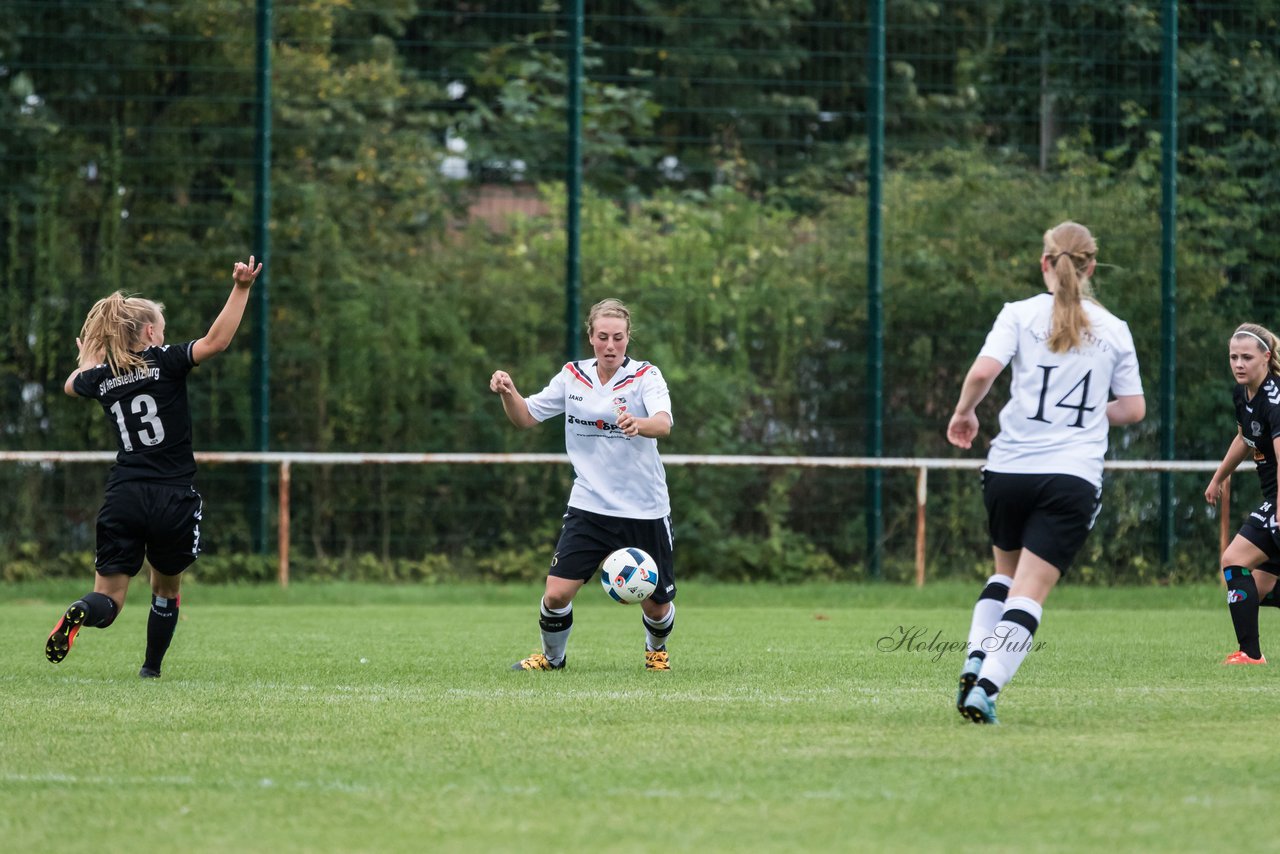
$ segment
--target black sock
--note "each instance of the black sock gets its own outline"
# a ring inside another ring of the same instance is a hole
[[[179,597],[168,599],[153,595],[151,608],[148,618],[146,655],[143,667],[159,672],[163,658],[173,638],[178,618],[179,606]]]
[[[1267,606],[1280,608],[1280,596],[1277,596],[1277,589],[1274,589],[1259,601],[1260,606]]]
[[[1256,584],[1247,567],[1233,566],[1223,570],[1228,590],[1228,605],[1240,650],[1250,657],[1256,659],[1261,657],[1258,623],[1259,600]]]
[[[102,628],[108,627],[116,617],[118,609],[114,600],[104,594],[92,592],[82,597],[79,601],[84,604],[86,613],[84,625]]]

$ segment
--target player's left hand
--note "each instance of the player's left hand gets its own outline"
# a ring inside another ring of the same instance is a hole
[[[255,265],[255,257],[251,255],[247,264],[243,262],[237,261],[233,268],[233,281],[236,286],[246,288],[252,285],[261,271],[263,265],[260,262]]]
[[[966,449],[971,448],[973,440],[977,435],[979,423],[975,413],[962,414],[957,413],[952,416],[947,429],[947,438],[952,445]]]
[[[628,438],[638,436],[640,432],[640,424],[638,419],[628,412],[623,412],[617,418],[617,425]]]

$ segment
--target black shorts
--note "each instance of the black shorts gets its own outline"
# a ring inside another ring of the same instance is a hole
[[[983,491],[992,543],[997,548],[1007,551],[1026,549],[1065,573],[1082,547],[1100,509],[1100,488],[1078,476],[1058,474],[1024,474],[983,471]]]
[[[1275,509],[1270,502],[1264,502],[1247,516],[1237,533],[1265,554],[1270,562],[1280,561],[1280,546],[1275,538],[1278,536]],[[1268,569],[1265,565],[1261,567],[1268,572],[1275,568]]]
[[[108,487],[97,521],[96,571],[102,575],[122,574],[132,577],[138,573],[145,557],[158,572],[165,575],[177,575],[190,566],[199,554],[202,499],[194,487],[163,484],[144,481],[125,481]]]
[[[659,583],[650,599],[658,604],[672,601],[676,593],[673,554],[674,535],[670,517],[651,520],[641,520],[613,517],[568,507],[548,573],[552,576],[589,582],[598,577],[599,565],[612,552],[623,547],[637,547],[648,553],[658,565]]]

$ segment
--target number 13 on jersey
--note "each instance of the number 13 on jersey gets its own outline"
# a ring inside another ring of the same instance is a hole
[[[142,424],[138,432],[138,438],[144,446],[154,446],[163,442],[165,435],[164,427],[158,415],[158,406],[154,398],[146,394],[140,394],[132,399],[130,409],[133,414],[140,416]],[[110,407],[110,411],[115,417],[120,434],[123,447],[126,452],[132,452],[134,448],[131,436],[126,424],[124,410],[119,400]]]

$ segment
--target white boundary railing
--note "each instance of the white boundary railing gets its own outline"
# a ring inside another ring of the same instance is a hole
[[[196,452],[197,463],[252,463],[278,465],[278,536],[279,584],[287,587],[289,579],[291,465],[375,465],[392,464],[439,465],[478,464],[569,464],[568,455],[543,453],[326,453],[304,452]],[[928,470],[979,470],[985,463],[985,459],[884,457],[779,456],[767,455],[696,455],[664,454],[661,461],[668,466],[712,465],[723,466],[916,470],[917,512],[915,551],[915,585],[923,586],[925,579],[926,513]],[[77,451],[0,451],[0,462],[113,463],[115,452]],[[1107,471],[1213,473],[1219,461],[1134,461],[1106,461]],[[1219,504],[1220,550],[1225,548],[1230,537],[1230,483],[1228,479]]]

